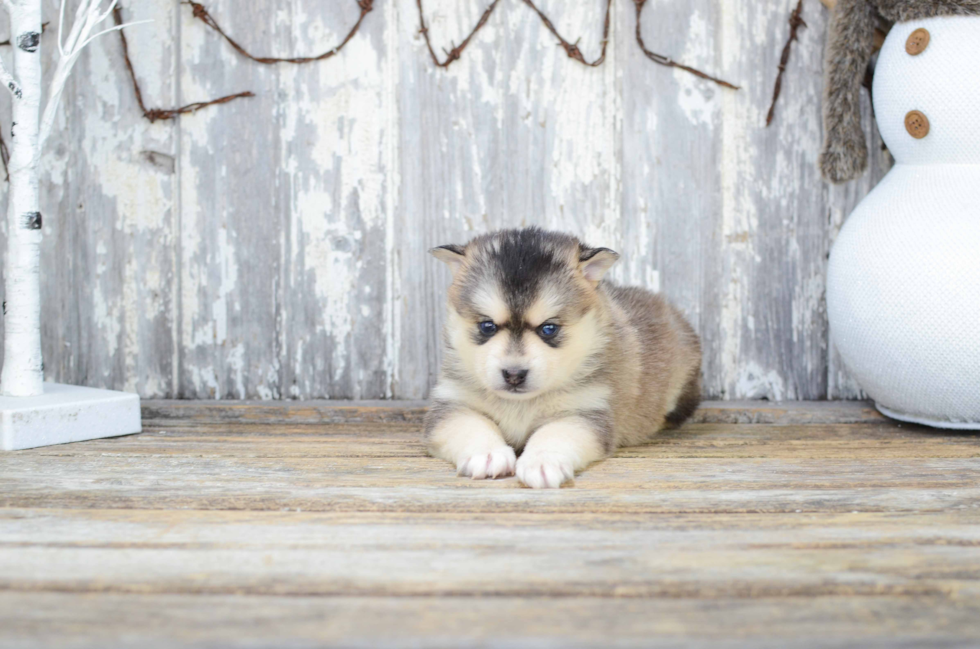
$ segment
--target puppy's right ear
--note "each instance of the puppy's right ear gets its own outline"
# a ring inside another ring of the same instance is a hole
[[[448,244],[430,249],[430,253],[437,259],[445,263],[451,269],[454,279],[462,266],[465,259],[465,250],[463,246],[452,244]]]
[[[609,268],[618,261],[620,255],[616,252],[607,248],[588,248],[581,251],[579,261],[579,268],[587,280],[594,286],[598,285]]]

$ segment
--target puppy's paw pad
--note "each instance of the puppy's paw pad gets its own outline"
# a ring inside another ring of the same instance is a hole
[[[569,459],[557,455],[542,453],[524,454],[518,461],[516,467],[516,473],[519,480],[528,487],[535,488],[558,488],[566,481],[574,478],[574,470]]]
[[[485,453],[474,455],[460,463],[458,467],[458,475],[475,479],[492,479],[514,475],[516,462],[516,456],[514,450],[508,446],[502,446]]]

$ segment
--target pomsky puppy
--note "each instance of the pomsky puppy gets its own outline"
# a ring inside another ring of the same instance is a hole
[[[556,488],[591,463],[610,455],[617,447],[647,442],[658,430],[683,423],[699,405],[701,353],[697,335],[679,312],[660,296],[638,287],[618,287],[602,279],[620,255],[606,248],[591,248],[572,236],[530,228],[494,232],[477,237],[465,245],[444,245],[430,251],[453,272],[444,337],[444,362],[423,429],[430,454],[454,463],[460,475],[480,479],[516,475],[527,487]]]

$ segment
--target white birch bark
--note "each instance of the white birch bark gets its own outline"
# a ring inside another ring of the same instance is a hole
[[[38,172],[37,161],[42,69],[40,52],[41,0],[10,0],[5,3],[10,15],[13,62],[12,77],[7,81],[12,97],[12,125],[10,135],[10,189],[7,220],[8,238],[5,258],[4,339],[4,361],[0,382],[0,391],[7,396],[29,396],[41,394],[43,380],[40,329],[40,248],[42,219],[39,209]]]
[[[40,118],[40,104],[42,83],[40,50],[41,20],[41,0],[2,0],[10,16],[14,63],[11,74],[0,60],[0,80],[11,92],[13,108],[12,113],[10,173],[10,195],[8,207],[8,242],[5,260],[5,317],[4,363],[0,379],[0,392],[6,396],[34,396],[43,392],[43,373],[40,332],[40,249],[42,218],[39,210],[38,167],[41,146],[51,129],[65,82],[83,48],[98,36],[125,26],[115,26],[92,35],[93,29],[110,15],[118,0],[111,0],[107,9],[101,10],[102,0],[82,0],[78,7],[72,29],[65,44],[61,39],[64,24],[65,0],[61,4],[58,36],[59,60],[54,72],[42,126]]]

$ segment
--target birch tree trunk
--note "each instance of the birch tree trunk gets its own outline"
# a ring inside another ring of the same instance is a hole
[[[40,300],[39,259],[42,219],[39,209],[38,171],[37,162],[41,88],[41,59],[40,54],[41,0],[4,0],[10,15],[13,67],[12,78],[4,79],[12,96],[12,113],[10,173],[10,189],[7,220],[8,238],[5,258],[4,347],[4,362],[0,379],[0,389],[5,396],[29,396],[41,394],[43,380],[40,329]]]

